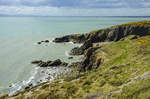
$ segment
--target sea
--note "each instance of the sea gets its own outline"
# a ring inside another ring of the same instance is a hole
[[[66,43],[53,43],[52,40],[57,37],[59,37],[70,34],[83,33],[87,33],[93,30],[104,28],[111,26],[128,22],[143,21],[150,21],[150,17],[106,17],[108,16],[102,17],[97,17],[99,16],[91,17],[83,17],[85,16],[79,17],[24,17],[6,17],[2,16],[4,17],[0,17],[0,94],[7,93],[11,95],[16,93],[25,89],[27,85],[31,85],[34,86],[40,83],[47,81],[51,81],[59,76],[64,75],[69,72],[70,72],[70,69],[66,67],[55,67],[41,68],[35,65],[31,64],[32,61],[37,60],[41,60],[45,61],[52,60],[61,59],[61,60],[69,63],[77,61],[80,61],[82,57],[78,56],[72,58],[74,59],[68,59],[69,55],[69,52],[73,47],[80,46],[80,44],[74,44],[70,42]],[[48,40],[51,42],[47,43],[37,44],[37,42],[41,41],[44,40]]]

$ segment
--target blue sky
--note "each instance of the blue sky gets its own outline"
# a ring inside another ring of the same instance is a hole
[[[13,15],[28,15],[47,16],[150,16],[150,0],[0,0],[0,14]]]

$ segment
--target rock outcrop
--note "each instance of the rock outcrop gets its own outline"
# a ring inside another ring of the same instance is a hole
[[[45,62],[41,60],[36,60],[31,62],[32,64],[36,64],[41,67],[45,67],[58,66],[67,66],[69,64],[65,62],[63,62],[59,59],[56,60],[52,61],[50,61],[50,60],[46,62]]]
[[[84,52],[86,50],[90,47],[92,47],[92,42],[89,40],[88,40],[80,47],[76,47],[71,50],[69,54],[72,55],[82,55]]]
[[[96,68],[99,66],[93,65],[93,63],[98,64],[102,63],[101,62],[101,59],[97,60],[95,60],[91,58],[93,53],[94,53],[95,48],[91,47],[93,46],[93,43],[106,42],[106,41],[109,42],[115,41],[113,42],[125,40],[131,35],[133,35],[128,39],[137,39],[135,38],[140,37],[146,35],[150,35],[150,21],[143,21],[141,22],[127,23],[125,24],[113,26],[109,28],[103,29],[102,29],[88,33],[84,34],[76,34],[68,35],[63,37],[57,38],[53,41],[56,42],[71,42],[78,43],[82,43],[84,44],[80,47],[76,47],[74,48],[70,51],[70,55],[80,55],[84,54],[84,57],[82,61],[82,65],[80,66],[81,70],[81,71],[90,70],[94,68]],[[94,63],[97,62],[99,63]]]
[[[97,31],[92,32],[84,34],[75,34],[69,35],[62,37],[58,38],[54,38],[56,39],[52,41],[54,42],[67,42],[82,43],[86,42],[88,40],[92,41],[94,43],[98,42],[111,41],[118,41],[123,38],[129,35],[137,35],[141,36],[148,35],[150,34],[150,22],[148,21],[144,21],[140,22],[128,23],[125,24],[113,26],[109,28],[97,30]]]
[[[95,47],[90,47],[90,48],[86,50],[84,54],[84,58],[82,60],[81,64],[79,68],[81,68],[79,70],[83,72],[84,71],[95,69],[97,69],[101,63],[102,61],[102,59],[100,58],[97,59],[95,56],[94,52],[99,48],[97,47],[93,48]]]
[[[86,40],[88,39],[88,34],[74,34],[70,35],[67,35],[62,37],[56,38],[52,41],[58,43],[65,42],[69,42],[78,43],[82,43]]]

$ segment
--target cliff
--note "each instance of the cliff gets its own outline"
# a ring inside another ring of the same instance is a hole
[[[58,42],[64,42],[73,41],[77,43],[84,43],[80,48],[73,48],[77,51],[83,51],[79,54],[84,54],[82,61],[78,63],[75,63],[71,66],[76,66],[80,72],[69,77],[56,80],[52,82],[47,82],[26,90],[17,94],[13,96],[8,97],[7,95],[3,95],[0,99],[40,99],[146,99],[150,98],[150,93],[149,95],[150,89],[150,51],[150,21],[144,21],[140,22],[128,23],[120,25],[114,26],[108,28],[99,30],[84,34],[77,34],[65,36],[60,38],[57,38],[53,41]],[[77,52],[73,53],[76,55]],[[62,40],[67,38],[67,40]]]

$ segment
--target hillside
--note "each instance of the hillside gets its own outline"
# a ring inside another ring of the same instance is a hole
[[[82,61],[78,63],[73,63],[75,64],[71,65],[77,67],[79,72],[75,74],[70,77],[59,79],[52,82],[48,82],[44,83],[20,93],[13,96],[9,96],[5,95],[1,96],[0,99],[149,99],[150,97],[150,49],[150,21],[141,21],[143,22],[126,23],[121,25],[113,26],[112,27],[95,31],[85,34],[78,34],[70,35],[55,39],[54,42],[64,42],[73,41],[76,43],[83,43],[82,47],[76,48],[71,52],[75,55],[85,54]]]

